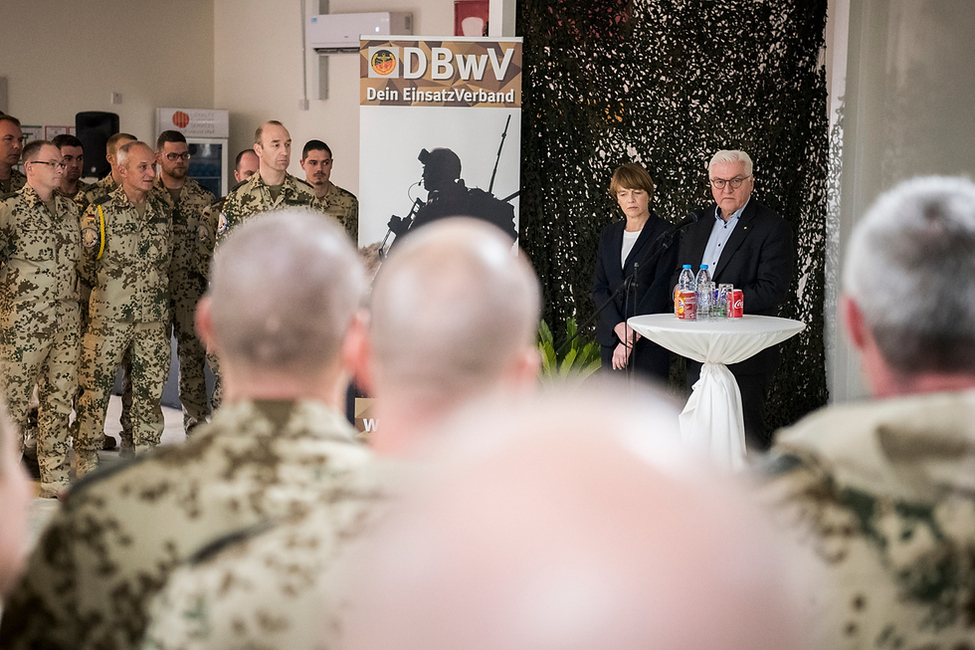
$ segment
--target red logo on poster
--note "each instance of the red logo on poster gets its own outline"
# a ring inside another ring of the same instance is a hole
[[[180,111],[175,111],[172,117],[172,122],[176,127],[181,129],[186,127],[189,123],[190,119],[188,114],[184,112]]]

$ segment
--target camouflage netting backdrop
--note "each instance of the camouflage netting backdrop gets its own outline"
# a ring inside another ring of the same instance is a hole
[[[590,288],[600,229],[623,215],[607,191],[613,168],[626,161],[642,162],[658,185],[652,206],[659,216],[676,222],[692,208],[712,203],[704,165],[717,149],[743,149],[753,156],[756,180],[754,196],[782,214],[795,229],[797,252],[796,277],[780,315],[804,321],[808,329],[782,346],[782,361],[768,405],[768,426],[786,425],[826,402],[823,321],[828,133],[825,74],[821,61],[827,0],[520,0],[518,32],[524,39],[521,243],[540,275],[545,295],[545,320],[556,325],[573,315],[580,323],[593,312]]]

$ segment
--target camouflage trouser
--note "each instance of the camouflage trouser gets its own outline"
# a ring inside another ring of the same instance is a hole
[[[0,349],[3,361],[2,371],[6,398],[11,417],[22,430],[26,429],[30,400],[36,383],[40,402],[37,438],[37,454],[41,477],[41,496],[53,496],[68,483],[68,442],[69,436],[68,421],[72,408],[72,401],[77,385],[78,347],[79,338],[77,330],[73,329],[47,337],[29,336],[4,337],[4,342]]]
[[[206,359],[209,365],[214,378],[213,391],[211,397],[211,407],[214,412],[222,405],[222,380],[220,372],[218,357],[212,352],[206,352]]]
[[[177,354],[180,366],[179,377],[179,396],[182,407],[184,427],[187,431],[197,424],[206,421],[208,413],[205,377],[206,351],[203,344],[198,337],[195,330],[195,310],[206,286],[201,276],[193,274],[189,277],[182,277],[172,287],[173,300],[171,304],[173,317],[173,331],[177,344]]]
[[[118,367],[127,351],[131,358],[132,402],[130,412],[133,439],[136,453],[143,452],[158,444],[165,425],[160,402],[169,369],[171,353],[167,323],[160,322],[142,323],[108,322],[93,318],[86,330],[82,342],[80,383],[82,388],[78,409],[78,425],[75,447],[80,452],[92,452],[101,447],[109,397]]]

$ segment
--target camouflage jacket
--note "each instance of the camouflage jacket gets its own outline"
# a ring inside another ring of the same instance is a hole
[[[220,221],[220,215],[227,197],[221,197],[202,212],[198,225],[197,236],[197,271],[204,279],[209,280],[210,263],[215,249],[217,232]]]
[[[119,188],[90,205],[81,220],[81,232],[83,248],[81,275],[84,282],[92,287],[88,317],[105,321],[150,322],[167,321],[170,315],[169,296],[169,269],[171,258],[171,217],[169,212],[151,191],[147,197],[145,214],[141,217],[124,192],[123,187]]]
[[[96,201],[116,190],[119,186],[115,181],[111,173],[92,184],[88,185],[84,191],[77,194],[74,199],[80,211],[85,211],[87,207]]]
[[[318,648],[323,641],[323,624],[338,626],[341,611],[337,576],[331,572],[337,559],[384,513],[388,483],[374,462],[371,472],[363,472],[361,485],[333,502],[271,527],[261,526],[226,537],[172,572],[168,583],[150,608],[150,623],[143,645],[144,650],[189,650],[209,648],[287,648],[291,650]]]
[[[825,585],[809,596],[813,609],[806,613],[819,632],[816,647],[833,649],[888,648],[950,649],[969,647],[975,634],[975,479],[970,468],[975,447],[975,392],[930,394],[827,407],[783,431],[763,467],[761,495],[772,507],[776,517],[816,559],[815,572]]]
[[[27,180],[25,175],[16,168],[11,168],[11,175],[7,181],[0,181],[0,193],[7,193],[19,191],[25,185]]]
[[[191,179],[187,179],[181,191],[178,202],[174,202],[170,193],[163,184],[161,176],[157,176],[154,183],[153,192],[172,214],[172,260],[170,268],[170,280],[171,288],[175,289],[178,283],[188,276],[195,278],[198,274],[200,266],[199,261],[198,235],[202,219],[216,199],[212,193]]]
[[[77,266],[81,256],[81,240],[76,207],[72,201],[56,193],[53,197],[55,215],[51,212],[32,188],[26,184],[22,189],[0,202],[0,331],[5,339],[8,335],[32,333],[48,335],[64,329],[76,330],[79,326],[79,298],[77,282]]]
[[[229,193],[223,205],[219,220],[218,231],[218,239],[250,217],[258,213],[265,212],[278,208],[310,205],[314,198],[314,193],[306,183],[286,173],[278,199],[272,199],[269,187],[257,172]]]
[[[91,189],[93,185],[80,180],[78,182],[78,188],[74,195],[65,194],[61,189],[56,190],[58,194],[73,201],[77,205],[86,192]],[[86,206],[78,205],[80,211]]]
[[[342,416],[315,401],[259,401],[229,404],[216,411],[211,422],[200,426],[194,436],[183,444],[158,447],[153,453],[90,475],[79,481],[36,545],[22,579],[6,604],[0,627],[0,648],[60,647],[112,649],[137,647],[147,627],[147,608],[175,566],[226,534],[278,518],[297,516],[311,508],[347,498],[369,466],[371,455]]]
[[[331,183],[328,192],[321,198],[315,197],[311,204],[314,208],[334,217],[344,226],[354,243],[357,243],[358,233],[358,200],[352,193]]]

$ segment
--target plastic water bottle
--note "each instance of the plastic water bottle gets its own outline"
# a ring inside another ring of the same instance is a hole
[[[708,265],[702,264],[696,278],[697,310],[697,320],[711,320],[711,310],[714,300],[714,286],[711,280],[708,270]]]
[[[679,276],[677,286],[675,289],[675,313],[677,318],[685,320],[695,320],[697,315],[696,284],[691,265],[685,264]]]

